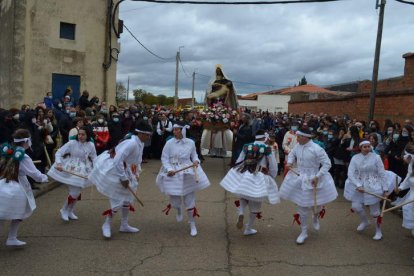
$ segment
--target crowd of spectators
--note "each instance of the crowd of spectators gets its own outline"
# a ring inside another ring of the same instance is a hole
[[[53,162],[54,153],[57,148],[76,136],[79,128],[85,126],[91,132],[98,154],[115,146],[134,126],[137,121],[144,120],[153,126],[154,134],[151,140],[145,144],[144,157],[144,162],[151,158],[160,158],[163,146],[172,132],[172,124],[177,121],[186,121],[191,127],[188,136],[195,140],[199,156],[202,160],[200,145],[202,128],[198,110],[185,112],[174,110],[170,107],[148,106],[141,104],[119,105],[120,106],[108,105],[95,96],[90,98],[88,91],[84,91],[78,101],[73,98],[69,88],[61,99],[53,99],[50,92],[46,94],[42,102],[35,106],[23,105],[19,108],[0,109],[0,143],[11,142],[13,132],[18,128],[24,128],[30,131],[32,139],[32,148],[28,153],[33,160],[38,160],[38,167],[43,173],[49,165],[48,157]],[[233,154],[239,152],[244,142],[253,140],[255,132],[260,129],[266,130],[275,144],[280,162],[278,171],[282,174],[285,157],[296,143],[294,132],[299,128],[308,128],[313,134],[315,142],[325,149],[332,163],[331,172],[338,187],[343,189],[347,174],[347,168],[351,159],[359,150],[358,144],[363,140],[369,140],[373,146],[373,150],[380,155],[386,168],[404,178],[407,172],[407,166],[403,161],[402,155],[407,144],[414,141],[413,123],[407,119],[401,124],[387,119],[382,126],[375,120],[368,122],[352,118],[348,115],[338,116],[331,116],[327,114],[297,114],[262,112],[244,110],[240,115],[240,122],[234,125],[234,138]]]

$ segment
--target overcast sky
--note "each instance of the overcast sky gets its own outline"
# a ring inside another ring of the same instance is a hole
[[[163,58],[173,58],[167,61],[156,58],[149,53],[125,30],[120,39],[121,47],[117,71],[117,81],[123,82],[126,86],[128,75],[130,79],[130,89],[141,88],[156,94],[174,95],[175,85],[175,55],[181,45],[181,58],[185,73],[180,65],[179,80],[179,97],[190,97],[192,84],[191,74],[195,70],[197,74],[195,82],[197,100],[203,98],[209,81],[213,77],[216,64],[221,64],[224,72],[229,79],[233,80],[238,94],[266,91],[294,85],[305,75],[309,83],[321,86],[358,80],[371,79],[377,30],[379,9],[375,9],[375,0],[346,0],[338,2],[276,5],[248,5],[238,6],[159,4],[129,1],[121,3],[119,16],[125,24],[146,47]],[[404,61],[402,54],[414,51],[414,6],[388,0],[386,4],[379,79],[403,75]],[[247,82],[261,85],[250,85],[241,82]]]

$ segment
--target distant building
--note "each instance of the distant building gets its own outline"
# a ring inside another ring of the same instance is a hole
[[[52,91],[54,99],[61,98],[66,88],[70,87],[73,92],[72,96],[77,100],[81,91],[88,90],[91,96],[95,95],[111,104],[115,103],[116,77],[116,60],[109,56],[116,57],[119,50],[119,44],[112,28],[108,28],[109,21],[108,12],[108,1],[98,0],[73,0],[69,1],[55,0],[2,0],[0,4],[0,28],[1,32],[0,47],[0,106],[5,108],[18,107],[23,104],[33,105],[43,101],[46,92]],[[116,16],[116,29],[119,22]],[[107,66],[106,70],[103,65]]]
[[[255,111],[284,112],[288,112],[288,103],[292,100],[306,100],[322,98],[327,98],[334,97],[340,95],[340,93],[310,84],[286,88],[278,90],[274,90],[266,92],[253,93],[238,97],[240,107],[244,107]]]

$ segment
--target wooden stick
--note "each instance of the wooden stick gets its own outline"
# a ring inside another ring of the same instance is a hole
[[[398,196],[399,192],[398,185],[399,187],[398,182],[398,177],[396,174],[396,178],[394,190],[395,194],[397,194]]]
[[[315,216],[317,213],[317,189],[316,184],[314,187],[313,185],[313,189],[314,205],[313,207],[314,211]]]
[[[197,168],[196,166],[193,167],[194,171],[194,174],[196,183],[200,182],[199,181],[199,177],[198,173]]]
[[[399,208],[405,205],[412,203],[414,203],[414,199],[410,200],[401,204],[397,206],[395,206],[385,210],[384,211],[383,213],[385,213]]]
[[[84,179],[86,180],[89,178],[86,176],[84,176],[74,173],[73,172],[62,169],[62,173],[63,172],[76,176]]]
[[[38,164],[42,162],[41,160],[33,160],[34,165],[35,164]]]
[[[127,188],[132,194],[141,206],[144,207],[144,204],[143,203],[138,197],[129,185]]]
[[[382,219],[386,205],[386,201],[384,199],[383,203],[380,216]]]
[[[365,190],[363,192],[378,198],[384,200],[391,202],[391,200],[382,196],[377,195],[373,193],[369,192]]]
[[[46,158],[50,169],[52,166],[50,157],[46,148],[46,146],[44,146],[44,150],[46,157]]]
[[[291,171],[298,176],[300,176],[300,174],[296,171],[294,169],[290,168],[289,171]]]
[[[175,171],[174,170],[175,175],[177,173],[185,170],[193,167],[197,165],[193,164],[188,166]]]

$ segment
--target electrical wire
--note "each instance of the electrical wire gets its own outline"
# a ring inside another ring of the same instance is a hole
[[[414,2],[407,1],[403,0],[395,0],[395,1],[406,4],[414,5]]]
[[[189,1],[185,0],[181,1],[154,0],[130,0],[132,1],[143,2],[147,2],[163,4],[183,4],[206,5],[263,5],[286,4],[291,4],[314,3],[332,2],[341,1],[345,1],[343,0],[297,0],[275,1],[250,1],[246,2],[234,1],[223,2],[223,1]]]
[[[181,67],[183,71],[187,77],[191,78],[192,77],[188,74],[184,68],[181,58],[182,57],[179,57],[179,61],[181,65]]]
[[[124,27],[137,42],[147,51],[154,56],[162,60],[167,61],[173,60],[175,58],[165,58],[158,55],[153,52],[149,49],[142,43],[138,40],[138,39],[128,28],[124,23]]]

